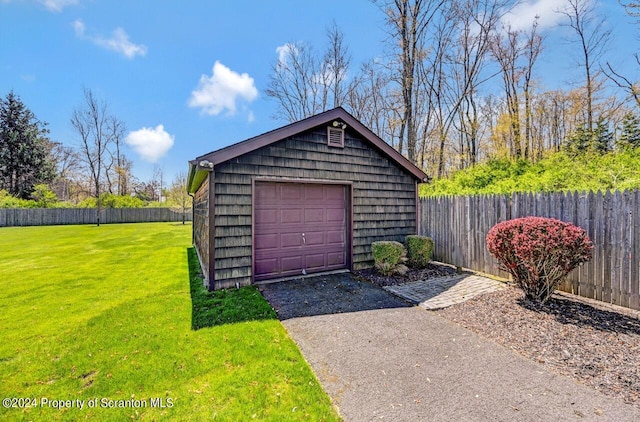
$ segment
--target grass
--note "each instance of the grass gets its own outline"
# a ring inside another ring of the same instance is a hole
[[[306,362],[279,322],[262,312],[263,318],[231,323],[243,314],[241,300],[230,317],[225,311],[229,301],[221,299],[217,314],[199,307],[204,301],[190,300],[188,257],[190,226],[165,223],[119,225],[0,228],[0,380],[0,397],[34,398],[37,407],[0,409],[0,419],[25,420],[247,420],[334,420],[338,418]],[[85,406],[60,409],[42,405],[43,400],[75,400]],[[253,297],[243,303],[256,304],[259,298]],[[161,397],[164,407],[151,407],[152,402],[157,405]],[[103,407],[110,404],[128,407]]]
[[[192,306],[192,328],[195,330],[206,327],[212,327],[218,325],[248,321],[256,321],[268,319],[277,319],[276,313],[255,287],[249,286],[238,289],[219,290],[211,292],[204,288],[198,259],[195,249],[192,247],[188,249],[189,272]]]

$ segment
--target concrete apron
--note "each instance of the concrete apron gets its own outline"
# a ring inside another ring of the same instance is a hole
[[[300,348],[345,421],[413,421],[417,420],[434,421],[640,421],[640,410],[565,377],[547,372],[543,367],[432,313],[417,307],[407,307],[300,317],[283,320],[283,325]]]

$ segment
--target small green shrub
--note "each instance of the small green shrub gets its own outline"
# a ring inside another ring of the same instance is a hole
[[[425,268],[431,259],[434,247],[434,242],[430,237],[414,235],[410,235],[406,237],[408,264],[412,268]]]
[[[373,242],[371,246],[372,252],[374,258],[375,266],[380,272],[386,275],[391,274],[402,261],[405,254],[404,246],[400,242],[394,241],[380,241],[376,242]]]

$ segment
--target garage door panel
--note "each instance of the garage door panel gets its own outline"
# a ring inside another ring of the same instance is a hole
[[[261,185],[260,189],[255,192],[256,196],[256,200],[266,203],[270,201],[273,202],[277,200],[277,185],[273,184],[268,185],[266,184],[262,186]]]
[[[328,231],[326,232],[327,238],[327,244],[337,244],[344,245],[345,241],[345,233],[342,231]]]
[[[298,208],[296,209],[285,209],[281,210],[281,215],[280,224],[300,223],[304,222],[303,221],[303,209]]]
[[[339,201],[343,201],[344,199],[344,189],[332,189],[331,190],[332,186],[327,186],[328,189],[326,189],[325,194],[325,199]]]
[[[271,275],[277,275],[279,271],[279,267],[280,267],[278,258],[268,258],[266,259],[260,259],[255,261],[255,269],[256,273],[262,274],[266,276]]]
[[[278,220],[278,209],[262,209],[257,211],[255,215],[255,221],[256,225],[261,226],[265,224],[276,224]]]
[[[284,248],[296,246],[294,247],[301,247],[303,243],[301,234],[298,232],[293,233],[285,233],[280,236],[281,242],[280,246]]]
[[[256,193],[254,207],[255,279],[259,280],[341,268],[347,266],[346,221],[346,186],[340,185],[305,184],[269,182],[256,182]]]
[[[309,202],[310,201],[320,201],[325,199],[325,189],[323,185],[307,185],[305,189],[305,201]]]
[[[299,255],[297,256],[290,256],[281,258],[281,265],[282,271],[290,271],[297,270],[303,267],[303,257]]]
[[[311,209],[305,209],[305,213],[304,222],[307,223],[320,223],[325,221],[325,210],[321,208],[313,208]]]
[[[278,238],[279,238],[278,234],[264,234],[255,236],[256,250],[263,249],[267,250],[271,250],[279,247]]]
[[[328,266],[342,266],[346,265],[345,258],[345,254],[341,252],[335,252],[331,253],[327,253],[327,262]]]
[[[329,208],[331,209],[326,209],[326,221],[329,222],[335,222],[344,223],[345,219],[345,210],[343,209],[339,209]]]
[[[326,255],[325,253],[318,253],[316,254],[306,255],[305,259],[306,267],[307,271],[312,270],[324,269],[326,267],[326,263],[325,259]]]
[[[324,232],[309,232],[305,233],[305,245],[307,246],[324,245],[325,243],[325,239]]]
[[[280,195],[281,193],[280,199],[284,201],[290,200],[294,200],[299,201],[303,198],[303,185],[290,183],[288,184],[279,184],[280,190],[281,190]]]

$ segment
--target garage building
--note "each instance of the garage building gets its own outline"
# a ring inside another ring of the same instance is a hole
[[[342,108],[336,108],[198,157],[190,162],[188,189],[194,196],[193,242],[199,257],[206,285],[210,290],[263,282],[288,277],[338,270],[356,270],[372,266],[371,243],[380,240],[404,241],[406,235],[418,233],[418,184],[427,180],[426,174],[410,162]]]

